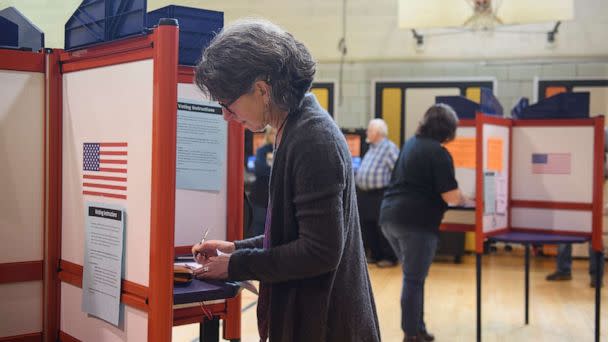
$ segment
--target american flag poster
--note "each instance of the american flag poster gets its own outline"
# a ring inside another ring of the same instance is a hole
[[[127,199],[127,165],[128,157],[127,148],[128,146],[126,142],[100,142],[96,143],[83,143],[83,177],[82,186],[84,195],[122,199]]]
[[[533,153],[532,156],[532,174],[571,174],[571,153]]]

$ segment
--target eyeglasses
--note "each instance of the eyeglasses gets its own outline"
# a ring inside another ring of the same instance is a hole
[[[228,103],[224,103],[220,101],[218,101],[219,105],[232,115],[234,116],[238,116],[237,115],[233,110],[232,111],[229,107],[240,98],[240,96],[236,98]],[[268,75],[265,80],[266,83],[271,84],[271,79],[269,75]]]
[[[230,109],[229,106],[230,106],[239,98],[235,99],[226,104],[227,103],[225,103],[218,101],[219,105],[231,114],[231,115],[236,116],[237,116],[235,112]]]

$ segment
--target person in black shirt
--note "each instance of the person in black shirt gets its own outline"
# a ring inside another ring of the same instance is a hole
[[[264,137],[264,144],[257,149],[254,167],[255,180],[252,187],[251,195],[251,199],[253,207],[252,237],[258,236],[264,234],[264,226],[266,218],[268,199],[268,191],[270,175],[273,160],[274,138],[276,130],[269,126],[265,128]]]
[[[466,199],[458,188],[452,158],[449,153],[442,145],[454,139],[458,123],[458,119],[452,108],[444,104],[436,104],[428,109],[419,125],[415,136],[407,140],[401,150],[400,155],[393,172],[389,186],[385,192],[381,208],[380,223],[383,232],[402,263],[403,271],[403,284],[401,298],[402,320],[402,328],[406,336],[405,341],[434,341],[433,335],[427,332],[423,317],[423,295],[424,283],[436,250],[440,223],[449,205],[471,205],[470,200]]]

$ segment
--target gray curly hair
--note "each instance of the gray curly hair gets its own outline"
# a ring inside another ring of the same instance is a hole
[[[271,87],[271,101],[282,110],[291,111],[299,106],[305,94],[309,91],[314,77],[316,64],[307,48],[289,33],[271,22],[260,19],[241,19],[224,28],[212,41],[204,51],[200,61],[196,67],[195,78],[197,86],[211,98],[229,103],[237,99],[242,95],[251,91],[254,83],[259,80],[263,80],[269,83]]]

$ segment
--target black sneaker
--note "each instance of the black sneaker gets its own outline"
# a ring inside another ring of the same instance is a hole
[[[549,281],[559,281],[570,280],[573,278],[572,277],[571,273],[565,273],[557,271],[553,273],[546,276],[546,280]]]
[[[428,341],[426,342],[434,341],[435,339],[434,335],[430,333],[427,331],[421,331],[423,332],[419,332],[419,337],[420,337],[422,341]]]
[[[590,287],[593,288],[595,288],[596,281],[596,277],[593,275],[591,275],[590,283]],[[600,288],[603,288],[603,281],[601,281],[600,284]]]
[[[434,341],[434,335],[431,334],[425,331],[426,332],[419,332],[417,336],[405,337],[404,336],[403,342],[427,342]]]

